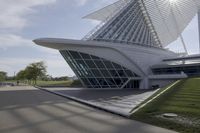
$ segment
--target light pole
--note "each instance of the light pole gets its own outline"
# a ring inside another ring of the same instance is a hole
[[[16,75],[16,72],[14,70],[14,78],[13,78],[15,81],[16,77],[15,79]]]

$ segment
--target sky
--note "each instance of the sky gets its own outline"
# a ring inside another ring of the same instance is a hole
[[[96,26],[97,22],[89,20],[82,19],[82,17],[94,11],[112,3],[117,0],[0,0],[0,71],[6,71],[10,77],[11,76],[23,69],[30,63],[40,61],[44,61],[48,67],[47,70],[48,74],[54,77],[61,76],[74,76],[73,72],[64,60],[58,51],[50,49],[35,45],[32,41],[37,38],[50,37],[57,38],[76,39],[80,39]],[[183,34],[188,49],[190,54],[197,54],[199,49],[198,45],[199,43],[197,26],[197,15],[190,24],[185,30]],[[184,51],[179,39],[168,46],[172,50],[178,51],[179,52]]]

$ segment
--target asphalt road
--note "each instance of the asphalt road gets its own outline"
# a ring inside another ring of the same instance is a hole
[[[52,94],[36,89],[32,87],[10,87],[6,88],[0,88],[0,133],[173,133],[171,131],[157,127],[142,123],[131,120],[118,116],[108,113],[94,109]]]

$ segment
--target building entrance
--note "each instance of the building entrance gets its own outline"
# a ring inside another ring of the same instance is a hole
[[[124,89],[139,89],[140,85],[140,80],[131,80],[127,83],[128,84],[124,86]]]

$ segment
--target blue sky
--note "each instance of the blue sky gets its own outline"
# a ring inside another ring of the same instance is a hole
[[[88,20],[83,20],[82,17],[98,9],[117,0],[1,0],[0,3],[0,71],[6,71],[10,76],[22,69],[28,64],[33,62],[40,61],[45,61],[48,67],[48,73],[53,76],[73,76],[74,74],[67,64],[58,52],[54,50],[45,48],[36,45],[31,41],[34,39],[44,37],[50,37],[76,39],[80,39],[92,29],[98,23]],[[183,35],[187,44],[188,49],[190,54],[198,53],[198,43],[197,16],[194,19],[184,32]],[[183,50],[179,39],[169,46],[169,48],[180,52]]]

